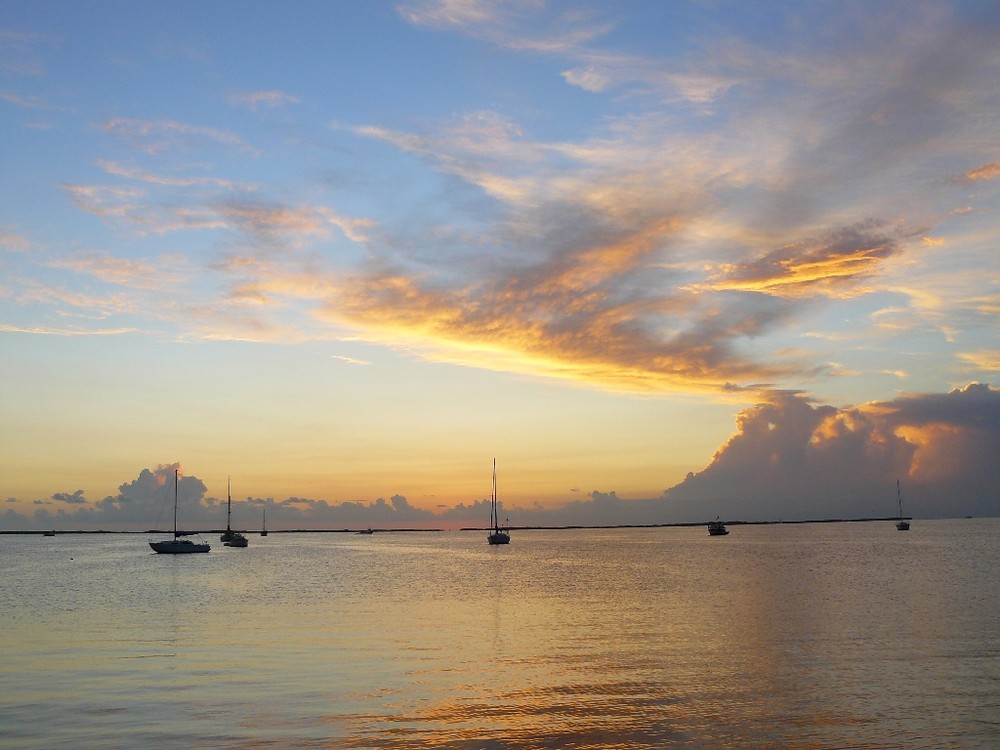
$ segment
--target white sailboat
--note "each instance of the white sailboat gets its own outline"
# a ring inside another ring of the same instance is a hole
[[[237,547],[248,547],[248,541],[242,533],[231,531],[231,476],[228,480],[227,515],[227,525],[226,530],[220,537],[220,541],[224,542],[224,546]]]
[[[896,522],[896,529],[902,531],[906,531],[910,529],[910,521],[903,518],[901,506],[901,500],[900,483],[898,479],[896,485],[897,493],[898,519]]]
[[[211,548],[208,543],[198,542],[183,538],[177,531],[178,480],[178,470],[175,469],[175,492],[173,518],[173,539],[149,542],[150,547],[157,553],[172,554],[181,554],[209,552]]]
[[[493,490],[491,506],[491,523],[493,527],[492,531],[488,536],[488,543],[492,545],[509,544],[510,540],[509,528],[502,529],[499,525],[497,501],[496,462],[494,458],[493,467]]]

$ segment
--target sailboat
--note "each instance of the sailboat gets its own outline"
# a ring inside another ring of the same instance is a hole
[[[262,529],[259,536],[267,536],[268,534],[266,527],[266,506],[262,506]]]
[[[902,531],[910,530],[910,520],[904,519],[902,515],[901,502],[900,483],[898,479],[897,480],[896,486],[897,492],[898,520],[896,522],[896,529]]]
[[[498,517],[496,479],[496,461],[494,458],[493,467],[493,490],[491,506],[491,521],[493,528],[492,532],[488,536],[488,543],[492,545],[509,544],[510,540],[509,529],[500,529]]]
[[[237,547],[248,547],[248,541],[242,533],[231,531],[231,476],[228,482],[227,517],[227,526],[226,530],[220,537],[220,541],[224,542],[224,546]]]
[[[149,542],[150,547],[157,553],[174,554],[179,554],[209,552],[211,548],[208,543],[196,542],[181,537],[177,530],[178,481],[178,470],[175,469],[175,491],[173,521],[173,539]]]

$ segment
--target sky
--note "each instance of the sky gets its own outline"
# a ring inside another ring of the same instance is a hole
[[[178,469],[182,521],[224,524],[228,480],[232,481],[234,524],[279,528],[402,527],[454,528],[488,523],[494,458],[503,512],[514,526],[894,516],[898,478],[908,516],[1000,515],[1000,7],[991,2],[549,2],[545,0],[397,0],[393,2],[0,2],[0,529],[143,529],[164,521]]]

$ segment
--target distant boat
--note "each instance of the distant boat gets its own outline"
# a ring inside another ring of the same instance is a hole
[[[231,531],[231,476],[228,481],[227,520],[227,525],[226,530],[220,537],[220,541],[224,542],[224,546],[235,547],[248,547],[248,541],[242,533]]]
[[[903,518],[901,504],[901,500],[900,483],[898,479],[896,485],[897,493],[898,519],[895,523],[897,530],[902,531],[910,530],[910,521]]]
[[[262,506],[262,529],[259,536],[267,536],[268,534],[266,527],[266,506]]]
[[[493,527],[493,531],[488,535],[488,544],[493,545],[510,544],[510,539],[509,528],[501,529],[498,518],[496,476],[496,461],[494,458],[493,467],[493,491],[491,505],[491,523]]]
[[[182,534],[178,533],[177,528],[178,478],[178,470],[175,469],[175,491],[173,521],[173,538],[161,541],[150,541],[149,545],[156,553],[175,554],[180,554],[209,552],[211,548],[208,543],[197,543],[190,540],[181,538]]]
[[[56,535],[56,532],[53,530],[46,530],[48,531],[44,531],[42,535],[48,537],[52,537]]]
[[[356,533],[366,535],[370,535],[374,533],[373,529],[371,528],[367,528],[369,529],[360,530]]]
[[[712,536],[720,536],[727,535],[729,532],[725,525],[717,516],[716,520],[708,523],[708,533]]]

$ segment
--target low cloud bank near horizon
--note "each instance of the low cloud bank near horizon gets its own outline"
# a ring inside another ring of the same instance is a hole
[[[614,492],[592,491],[586,498],[554,508],[501,506],[513,526],[587,526],[700,522],[716,517],[750,521],[885,517],[896,514],[895,481],[902,482],[905,514],[920,518],[1000,515],[1000,390],[974,383],[946,394],[917,394],[846,408],[815,404],[798,392],[775,391],[763,402],[739,413],[736,431],[716,453],[707,467],[653,499],[623,499]],[[402,494],[367,503],[352,501],[340,503],[293,497],[282,500],[251,498],[233,501],[234,527],[256,528],[265,507],[271,528],[453,528],[482,525],[489,516],[489,498],[435,512],[412,506]],[[118,494],[90,504],[82,490],[54,493],[49,499],[33,501],[38,507],[30,517],[10,508],[0,516],[0,529],[133,530],[171,527],[176,463],[142,470],[137,478],[120,486]],[[217,528],[225,517],[225,501],[206,495],[206,485],[195,476],[180,476],[177,491],[184,528]]]
[[[767,402],[745,410],[737,418],[737,432],[720,448],[707,468],[664,493],[668,515],[702,519],[707,511],[731,519],[759,520],[882,517],[896,514],[895,482],[902,482],[905,515],[920,517],[997,516],[1000,510],[1000,391],[976,382],[946,394],[919,394],[847,408],[813,404],[799,393],[773,392]]]

